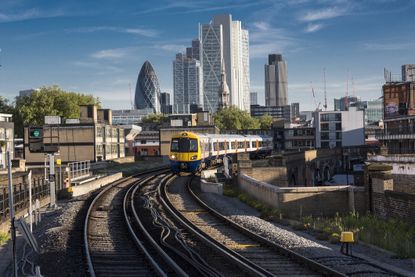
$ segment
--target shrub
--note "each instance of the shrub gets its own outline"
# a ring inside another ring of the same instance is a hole
[[[9,237],[8,233],[6,233],[0,232],[0,246],[6,244],[9,239]]]

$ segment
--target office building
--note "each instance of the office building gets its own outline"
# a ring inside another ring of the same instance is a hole
[[[114,125],[128,125],[137,124],[141,122],[143,117],[144,118],[148,115],[153,113],[153,109],[147,108],[149,109],[128,110],[113,110],[112,113],[112,121]]]
[[[334,102],[334,110],[337,111],[344,111],[348,110],[349,107],[358,107],[358,109],[362,109],[361,105],[360,101],[361,102],[359,98],[355,96],[347,96],[337,99],[335,97]]]
[[[258,105],[258,93],[256,92],[251,92],[250,95],[250,105]]]
[[[172,105],[170,103],[170,94],[166,92],[165,92],[161,93],[160,101],[161,103],[161,113],[166,114],[171,114],[172,112]]]
[[[406,65],[402,65],[401,70],[402,68],[402,81],[404,82],[411,81],[415,81],[415,64],[404,64]]]
[[[259,117],[265,115],[269,115],[273,117],[274,118],[281,118],[285,120],[286,122],[290,122],[291,120],[291,109],[290,105],[282,106],[269,106],[251,105],[251,113],[250,111],[251,116],[255,117]]]
[[[274,149],[278,151],[292,151],[307,150],[315,148],[315,128],[313,127],[301,126],[297,127],[289,126],[281,126],[277,127],[273,127],[274,138],[273,136]]]
[[[152,109],[154,113],[160,113],[160,88],[157,76],[150,62],[146,60],[139,73],[135,93],[135,105],[136,109],[148,109],[148,108]]]
[[[364,145],[365,141],[364,126],[364,111],[359,110],[355,107],[349,107],[349,111],[316,111],[314,114],[314,122],[316,138],[316,148],[329,148]]]
[[[265,106],[283,106],[288,105],[288,90],[287,71],[287,67],[285,62],[283,59],[281,54],[270,54],[268,58],[268,63],[265,67]]]
[[[294,121],[295,121],[295,120],[300,118],[300,104],[298,103],[291,103],[291,120]]]
[[[196,59],[196,60],[200,61],[200,40],[198,39],[194,39],[196,40],[192,40],[192,47],[190,47],[186,48],[186,56],[190,58]]]
[[[222,63],[224,63],[226,82],[228,85],[230,93],[230,105],[235,106],[243,110],[249,111],[250,107],[250,97],[249,93],[250,89],[249,58],[249,35],[247,30],[241,28],[241,21],[233,21],[231,15],[215,15],[211,24],[202,24],[199,33],[201,44],[201,60],[203,67],[203,98],[205,110],[213,113],[217,111],[219,102],[218,91],[221,84],[221,78]]]
[[[105,120],[105,116],[101,118],[100,114],[105,115],[110,115],[109,109],[99,111],[96,106],[91,105],[80,106],[80,116],[77,123],[73,124],[47,125],[43,125],[43,143],[46,147],[59,146],[59,159],[64,163],[80,161],[93,161],[110,160],[125,157],[125,148],[124,144],[125,140],[123,129],[117,126],[111,125],[111,120]],[[29,151],[29,127],[24,127],[24,157],[29,164],[44,164],[44,153],[33,153]]]
[[[383,113],[384,115],[383,106],[383,100],[384,99],[380,98],[379,99],[368,101],[366,101],[367,105],[366,104],[365,115],[365,119],[366,125],[376,123],[382,120],[383,120]]]
[[[187,56],[181,53],[178,53],[175,60],[173,62],[173,77],[174,95],[174,99],[173,112],[182,114],[185,113],[190,113],[190,105],[195,105],[202,106],[203,104],[202,85],[203,87],[202,69],[199,60]]]
[[[35,92],[39,92],[41,90],[37,89],[26,89],[28,90],[23,90],[19,91],[19,97],[22,97],[29,96]]]

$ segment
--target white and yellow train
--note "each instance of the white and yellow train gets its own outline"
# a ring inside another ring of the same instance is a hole
[[[190,172],[194,173],[214,164],[222,162],[223,156],[232,156],[238,153],[248,152],[257,156],[264,156],[271,153],[272,149],[272,137],[257,135],[238,135],[216,134],[201,134],[189,132],[181,132],[172,137],[169,157],[171,162],[171,168],[173,172]]]

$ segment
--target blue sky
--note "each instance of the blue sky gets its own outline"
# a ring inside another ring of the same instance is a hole
[[[381,94],[384,66],[398,76],[402,64],[415,63],[415,43],[414,28],[415,0],[313,0],[272,1],[268,0],[242,0],[238,1],[216,0],[197,1],[185,0],[144,1],[58,1],[0,0],[0,95],[13,100],[20,90],[56,84],[67,90],[88,93],[99,96],[105,107],[117,109],[130,107],[129,84],[133,95],[139,70],[145,60],[149,60],[156,70],[162,90],[173,93],[172,62],[176,53],[185,49],[198,34],[198,23],[208,23],[215,14],[229,13],[250,32],[251,91],[258,91],[260,102],[264,103],[264,67],[268,53],[282,53],[288,64],[289,102],[300,102],[301,111],[315,109],[310,86],[314,86],[317,102],[324,102],[323,89],[323,68],[326,72],[327,90],[329,108],[333,107],[333,98],[345,95],[348,83],[349,95],[357,95],[366,100],[378,98]]]

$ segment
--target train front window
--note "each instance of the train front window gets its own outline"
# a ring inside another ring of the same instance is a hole
[[[197,152],[198,150],[198,144],[196,139],[180,138],[178,139],[173,139],[171,143],[171,151],[174,152]]]

